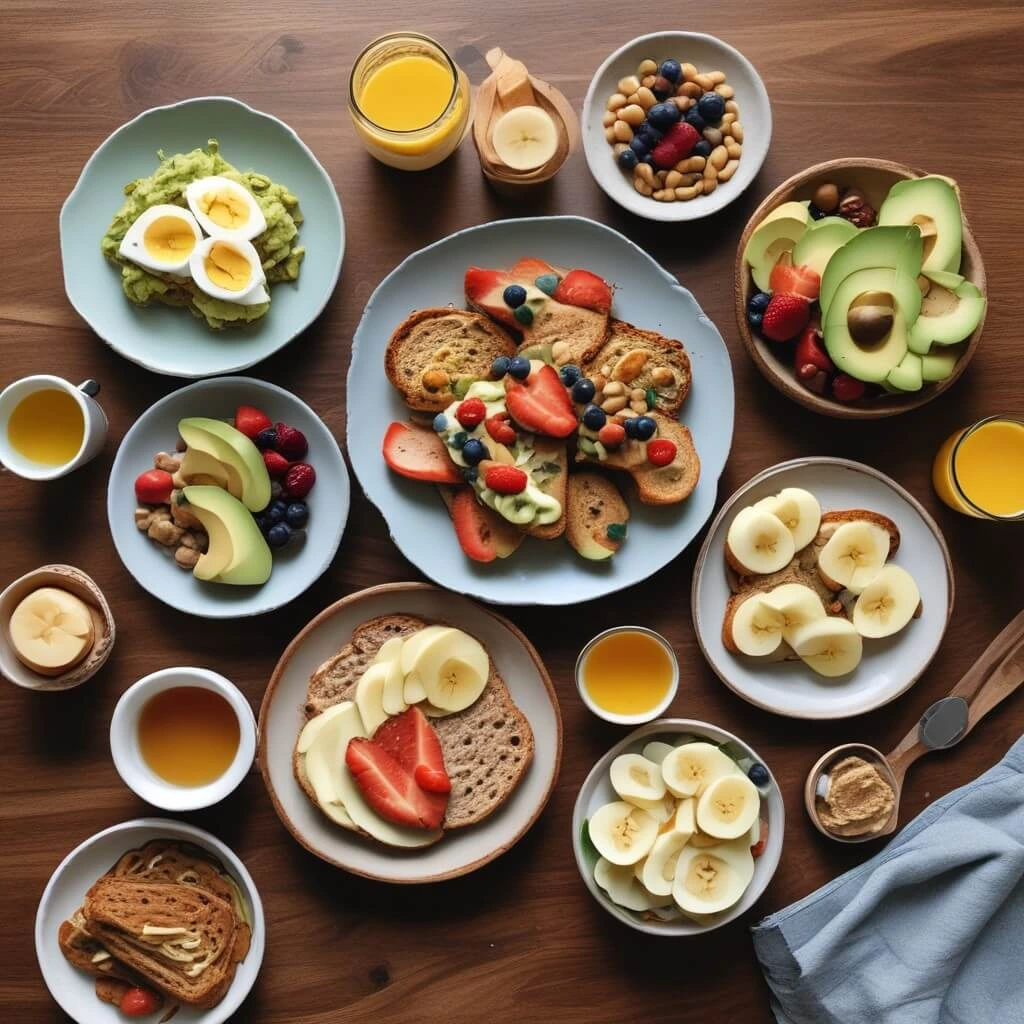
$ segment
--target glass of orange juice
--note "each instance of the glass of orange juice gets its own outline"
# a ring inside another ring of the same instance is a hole
[[[422,170],[438,164],[454,152],[467,133],[470,122],[471,94],[468,78],[438,42],[418,33],[392,33],[371,41],[355,61],[349,81],[349,108],[355,127],[371,155],[381,162],[403,170]]]
[[[941,500],[955,510],[973,517],[997,521],[1024,521],[1024,422],[1006,417],[992,416],[954,432],[944,443],[937,454],[933,466],[933,485]]]

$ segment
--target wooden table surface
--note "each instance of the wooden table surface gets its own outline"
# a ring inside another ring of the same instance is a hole
[[[252,372],[298,393],[322,415],[344,447],[345,379],[351,335],[374,286],[407,253],[462,227],[517,214],[570,213],[592,216],[629,235],[681,278],[719,326],[732,354],[737,396],[736,429],[720,500],[767,464],[806,454],[856,457],[890,474],[924,503],[943,528],[956,565],[956,607],[940,653],[918,684],[892,705],[855,721],[808,725],[760,712],[725,690],[702,660],[691,627],[689,595],[696,543],[646,585],[562,612],[510,609],[544,656],[562,700],[566,747],[558,788],[537,825],[514,850],[470,877],[436,886],[395,889],[334,871],[298,847],[277,819],[256,771],[224,805],[186,818],[222,837],[244,858],[262,893],[269,927],[267,959],[253,993],[235,1019],[246,1022],[521,1021],[768,1021],[767,995],[746,927],[868,857],[872,847],[843,848],[814,833],[802,809],[801,781],[820,751],[854,737],[887,749],[957,678],[1018,608],[1024,585],[1019,530],[964,519],[941,506],[928,485],[931,456],[951,430],[993,412],[1024,416],[1020,322],[1024,96],[1024,9],[1014,3],[872,3],[817,5],[793,1],[749,5],[710,0],[678,12],[604,0],[503,3],[435,0],[418,14],[393,0],[358,6],[310,0],[263,7],[241,2],[153,5],[5,0],[0,85],[0,183],[4,274],[0,278],[0,386],[34,371],[100,380],[111,432],[103,455],[70,477],[44,485],[3,474],[0,490],[0,583],[48,561],[71,562],[95,576],[118,618],[118,644],[104,672],[79,690],[53,696],[0,687],[0,885],[4,891],[0,928],[0,1019],[26,1024],[65,1020],[41,981],[33,950],[33,918],[45,881],[67,851],[97,830],[149,811],[119,780],[109,756],[107,732],[112,708],[125,687],[146,673],[175,664],[203,664],[236,680],[257,708],[274,663],[292,634],[328,602],[373,583],[420,578],[391,544],[382,519],[356,488],[348,528],[331,570],[302,597],[257,625],[189,619],[150,597],[127,575],[113,549],[105,520],[105,483],[119,440],[138,415],[179,383],[144,371],[115,355],[84,326],[64,297],[58,248],[57,211],[89,155],[116,127],[146,108],[196,95],[230,94],[288,121],[317,154],[337,185],[349,230],[342,279],[324,315],[303,337]],[[408,27],[427,32],[445,43],[476,84],[486,74],[482,53],[497,44],[560,87],[578,108],[599,61],[625,40],[660,26],[712,32],[736,46],[759,68],[774,103],[774,141],[763,170],[747,193],[715,218],[671,228],[637,220],[606,201],[576,153],[543,200],[512,208],[485,187],[471,143],[435,171],[407,176],[376,165],[360,148],[344,110],[347,73],[361,45],[380,32]],[[991,306],[981,347],[966,376],[938,402],[900,418],[852,424],[816,417],[784,399],[761,379],[741,348],[732,314],[732,267],[736,240],[753,207],[777,182],[812,162],[850,154],[886,157],[957,177],[988,271]],[[783,787],[788,816],[782,864],[755,912],[700,941],[665,942],[630,932],[598,908],[576,875],[568,826],[577,789],[592,764],[622,733],[593,719],[575,697],[571,671],[578,648],[592,633],[636,618],[669,635],[681,658],[683,683],[671,712],[716,723],[749,739],[769,762]],[[1024,697],[999,709],[955,751],[925,759],[910,775],[904,799],[907,816],[992,766],[1024,728]]]

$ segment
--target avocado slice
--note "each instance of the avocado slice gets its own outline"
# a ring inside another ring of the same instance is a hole
[[[241,478],[234,465],[196,447],[188,447],[181,459],[179,473],[186,484],[206,484],[213,483],[227,490],[235,497],[241,499],[243,490]]]
[[[910,346],[912,351],[925,355],[933,345],[952,345],[965,340],[977,327],[985,311],[987,300],[972,282],[964,280],[953,290],[935,284],[923,299],[921,313],[911,329]]]
[[[271,483],[262,455],[251,440],[225,421],[201,417],[191,417],[180,421],[178,427],[180,435],[188,447],[208,454],[236,471],[241,481],[241,499],[250,510],[257,512],[265,508],[271,500]]]
[[[915,227],[879,227],[859,230],[853,237],[834,253],[823,273],[819,298],[823,319],[827,317],[834,295],[843,281],[856,271],[869,268],[890,268],[898,270],[910,279],[918,293],[917,305],[911,314],[911,308],[904,309],[910,324],[915,320],[920,307],[920,292],[915,282],[921,271],[921,257],[922,247],[920,231]]]
[[[770,277],[772,269],[783,254],[791,251],[807,229],[810,218],[807,203],[792,200],[781,205],[766,216],[752,233],[744,250],[744,260],[750,266],[753,279],[758,289],[766,292],[770,290]]]
[[[878,224],[883,226],[898,225],[918,225],[924,238],[922,269],[957,273],[960,269],[962,245],[962,213],[956,189],[949,179],[938,176],[928,176],[899,182],[891,188],[878,213]]]
[[[857,234],[858,228],[848,220],[838,217],[826,217],[817,222],[812,221],[794,247],[792,256],[794,265],[810,267],[822,276],[829,261],[836,251]]]
[[[937,284],[941,287],[954,291],[966,279],[959,274],[950,272],[934,270],[924,270],[923,268],[922,272],[924,276],[929,282]]]
[[[936,382],[944,380],[951,375],[962,352],[960,347],[943,347],[936,351],[932,351],[922,356],[922,377],[925,382]]]
[[[209,539],[208,551],[200,557],[193,574],[200,579],[239,585],[261,585],[269,579],[272,568],[271,552],[249,509],[225,490],[213,485],[186,486],[183,492],[190,508],[206,529]]]
[[[909,350],[899,364],[891,370],[883,384],[887,384],[900,392],[910,392],[919,390],[923,386],[922,369],[922,357]]]

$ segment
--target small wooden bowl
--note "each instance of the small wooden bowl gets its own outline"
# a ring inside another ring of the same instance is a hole
[[[984,324],[984,314],[950,376],[944,381],[926,385],[919,391],[900,395],[886,393],[854,403],[843,403],[829,397],[819,395],[805,388],[796,377],[791,363],[778,354],[791,355],[790,350],[766,341],[750,329],[746,317],[747,303],[754,289],[752,278],[742,256],[752,232],[772,210],[788,201],[810,199],[819,184],[833,182],[843,188],[855,187],[863,191],[869,204],[877,210],[891,187],[897,181],[926,176],[924,172],[896,162],[867,158],[841,158],[812,166],[784,181],[761,203],[748,222],[740,239],[735,262],[735,307],[738,329],[745,348],[761,372],[775,388],[804,407],[821,414],[842,419],[877,419],[900,414],[928,403],[952,386],[967,367],[979,344]],[[980,252],[964,213],[961,274],[986,294],[986,275]]]
[[[26,689],[41,691],[58,691],[74,688],[91,678],[105,663],[112,651],[115,639],[115,624],[111,610],[100,588],[87,574],[70,565],[52,564],[38,568],[12,582],[0,595],[0,674],[11,682]],[[58,587],[76,596],[87,604],[94,621],[96,637],[92,648],[83,660],[69,670],[57,676],[48,676],[35,672],[18,659],[13,649],[8,630],[9,620],[19,602],[31,592],[46,586]]]

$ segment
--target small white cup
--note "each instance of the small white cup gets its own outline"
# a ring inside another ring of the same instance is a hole
[[[16,474],[27,479],[44,481],[59,478],[82,466],[100,452],[105,442],[108,428],[108,419],[95,397],[101,386],[94,380],[88,380],[77,386],[62,378],[47,374],[38,374],[19,379],[0,392],[0,463]],[[82,443],[74,458],[61,465],[47,465],[27,459],[13,448],[8,438],[8,423],[16,407],[30,394],[47,389],[62,390],[74,397],[82,412],[84,426]]]
[[[110,746],[115,767],[125,784],[138,796],[154,806],[171,811],[190,811],[210,806],[225,798],[242,782],[254,760],[256,744],[256,722],[251,706],[242,692],[226,678],[210,670],[193,667],[174,667],[155,672],[141,679],[126,690],[115,707],[110,726]],[[235,713],[239,723],[239,746],[233,761],[218,778],[202,786],[182,786],[171,783],[157,775],[147,764],[139,747],[138,736],[139,717],[145,704],[156,694],[175,687],[199,687],[216,692],[228,701]]]

